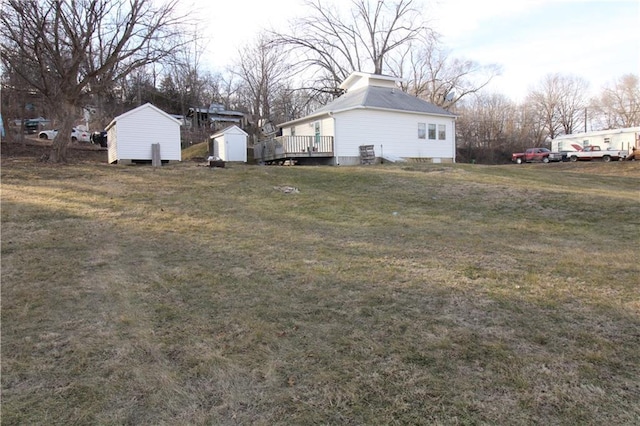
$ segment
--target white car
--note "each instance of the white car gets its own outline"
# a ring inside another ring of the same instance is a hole
[[[78,141],[83,142],[90,142],[90,132],[83,131],[73,128],[71,135],[71,140],[74,142]],[[50,139],[54,139],[58,132],[56,128],[55,130],[49,130],[41,131],[38,135],[39,138],[45,140]]]

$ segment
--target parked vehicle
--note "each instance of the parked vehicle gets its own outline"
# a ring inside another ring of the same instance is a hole
[[[106,148],[107,146],[107,134],[106,130],[101,132],[93,132],[91,135],[91,143],[100,145],[101,147]]]
[[[561,156],[561,160],[562,162],[566,162],[570,161],[570,156],[574,151],[563,150],[561,151],[560,152]]]
[[[531,162],[539,162],[548,163],[552,161],[562,161],[562,153],[553,152],[546,148],[530,148],[521,153],[512,153],[512,162],[519,164]]]
[[[587,146],[580,151],[576,151],[569,154],[570,161],[574,162],[579,161],[588,161],[593,160],[600,159],[605,162],[608,162],[612,160],[616,161],[625,159],[628,154],[626,151],[612,150],[603,150],[598,146]]]
[[[37,117],[39,118],[34,118],[22,120],[17,120],[13,123],[17,126],[23,125],[24,133],[29,134],[34,134],[38,133],[42,126],[49,125],[50,121],[42,117]]]
[[[37,132],[39,127],[39,123],[35,121],[29,120],[28,120],[24,122],[24,132],[28,134],[33,134]]]
[[[80,141],[81,142],[90,142],[90,135],[88,132],[80,130],[73,128],[71,134],[71,140],[74,142]],[[46,140],[50,139],[54,139],[58,132],[58,128],[54,130],[48,130],[42,131],[38,134],[38,138]]]

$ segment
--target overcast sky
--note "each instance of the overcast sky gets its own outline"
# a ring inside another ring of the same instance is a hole
[[[420,0],[424,7],[424,16],[442,36],[443,43],[451,52],[452,56],[473,60],[482,64],[498,64],[502,69],[502,75],[495,79],[490,89],[518,101],[547,74],[558,72],[582,77],[589,82],[593,93],[598,92],[603,84],[611,82],[626,73],[640,74],[640,0]],[[223,2],[198,1],[199,17],[207,23],[204,31],[208,39],[207,62],[212,69],[220,70],[229,64],[238,48],[252,40],[261,29],[273,27],[283,32],[291,20],[307,13],[300,0],[234,0]],[[329,4],[339,0],[324,0]]]

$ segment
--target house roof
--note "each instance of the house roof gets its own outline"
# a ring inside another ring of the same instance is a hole
[[[212,103],[208,108],[202,107],[189,108],[188,115],[190,116],[195,112],[201,114],[205,114],[215,116],[234,116],[243,117],[245,114],[239,111],[229,110],[225,109],[223,104]]]
[[[164,111],[155,106],[150,103],[146,103],[133,109],[126,112],[116,117],[106,126],[105,130],[107,130],[115,125],[117,121],[121,120],[141,110],[148,108],[152,109],[158,112],[162,115],[167,117],[169,120],[173,121],[179,125],[181,124],[180,121]]]
[[[374,86],[366,86],[350,91],[305,117],[280,124],[279,127],[310,119],[331,113],[335,113],[355,109],[373,109],[417,113],[433,115],[456,117],[454,114],[440,107],[404,92],[397,88]]]

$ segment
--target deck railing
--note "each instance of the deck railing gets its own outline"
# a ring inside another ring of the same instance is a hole
[[[258,142],[254,147],[254,159],[264,161],[271,161],[281,159],[288,159],[304,157],[333,157],[333,136],[281,136],[271,139]]]

